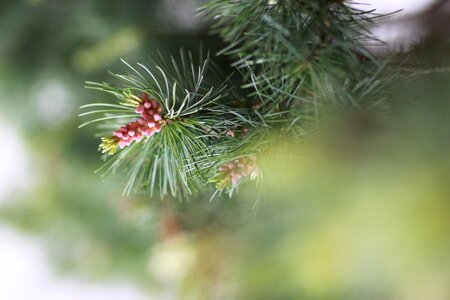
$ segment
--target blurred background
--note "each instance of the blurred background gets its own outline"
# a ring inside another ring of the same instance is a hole
[[[265,201],[259,201],[259,192],[247,186],[237,199],[196,199],[189,203],[165,203],[143,196],[121,197],[124,181],[120,175],[103,179],[93,172],[101,163],[93,128],[79,129],[78,107],[102,96],[84,89],[84,81],[109,81],[108,71],[127,72],[120,60],[146,63],[155,51],[176,55],[180,47],[198,52],[200,42],[214,53],[224,46],[219,38],[207,34],[208,25],[194,14],[202,0],[69,1],[44,0],[1,0],[0,6],[0,221],[0,300],[89,299],[401,299],[450,300],[450,155],[450,76],[444,67],[448,60],[450,1],[426,0],[365,1],[354,5],[384,13],[403,10],[376,25],[372,32],[388,44],[377,53],[397,52],[421,75],[397,84],[388,102],[389,110],[363,116],[350,113],[337,117],[321,134],[321,142],[303,147],[287,144],[265,162],[278,188],[263,190]],[[224,56],[214,59],[227,73],[230,64]]]

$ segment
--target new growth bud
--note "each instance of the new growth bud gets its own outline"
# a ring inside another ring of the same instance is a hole
[[[160,113],[162,112],[162,106],[154,99],[149,99],[148,94],[143,94],[141,101],[137,106],[135,110],[136,113],[142,115],[137,120],[120,127],[120,130],[115,130],[112,137],[102,138],[102,142],[99,146],[103,153],[114,154],[118,147],[122,149],[130,145],[133,141],[140,142],[144,136],[148,138],[152,136],[156,132],[160,132],[161,128],[166,124]]]
[[[245,157],[234,160],[220,166],[219,170],[217,187],[221,189],[228,188],[232,186],[237,184],[242,178],[249,176],[253,180],[257,178],[260,173],[260,171],[256,163],[256,156],[248,156],[250,157]]]

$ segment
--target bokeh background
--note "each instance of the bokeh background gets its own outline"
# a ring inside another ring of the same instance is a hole
[[[69,1],[45,0],[2,0],[0,7],[0,300],[87,299],[339,299],[408,299],[439,300],[450,299],[450,157],[450,77],[447,73],[450,1],[415,0],[365,1],[369,4],[355,4],[385,13],[403,9],[391,18],[382,20],[372,31],[388,45],[373,50],[382,55],[393,52],[420,74],[396,85],[388,102],[389,109],[362,116],[350,113],[335,117],[316,141],[304,147],[287,143],[279,146],[279,152],[266,159],[266,166],[276,183],[266,190],[244,189],[237,199],[196,199],[189,203],[175,203],[171,209],[183,216],[172,225],[161,201],[143,196],[122,197],[124,179],[119,175],[103,179],[93,172],[101,163],[93,128],[79,129],[78,107],[102,96],[84,89],[84,81],[110,81],[108,71],[127,72],[120,60],[147,63],[156,51],[176,55],[180,47],[196,52],[200,45],[214,53],[224,46],[219,38],[208,34],[208,24],[194,14],[201,0]],[[181,222],[184,231],[168,241],[163,238],[167,231],[180,231],[176,222]],[[228,73],[230,67],[226,57],[216,57],[215,62]]]

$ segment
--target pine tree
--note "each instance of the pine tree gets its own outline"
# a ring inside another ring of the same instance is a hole
[[[227,46],[217,54],[226,56],[232,62],[233,74],[225,73],[214,64],[209,53],[196,57],[182,49],[178,56],[157,55],[151,63],[126,64],[130,70],[130,75],[115,74],[118,84],[88,82],[88,87],[111,94],[116,98],[116,103],[97,103],[85,105],[83,116],[100,115],[83,124],[99,123],[100,148],[106,161],[100,171],[107,174],[125,170],[126,194],[138,192],[154,196],[149,200],[159,208],[163,245],[152,260],[156,277],[165,273],[160,261],[171,262],[181,258],[180,276],[174,281],[185,299],[396,299],[415,292],[417,283],[425,294],[434,295],[435,288],[422,278],[428,272],[439,279],[448,262],[435,267],[434,258],[449,252],[445,236],[447,229],[445,186],[447,154],[443,148],[447,103],[439,97],[438,111],[442,114],[434,123],[435,113],[424,113],[432,94],[449,90],[441,87],[432,92],[421,80],[407,81],[420,72],[417,67],[404,68],[391,57],[373,55],[369,49],[383,44],[368,31],[376,20],[385,17],[372,11],[362,11],[343,1],[321,0],[212,0],[199,9],[199,14],[210,21],[212,33],[220,36]],[[435,237],[429,251],[415,245],[429,243],[429,236]],[[391,106],[395,98],[406,99],[400,109]],[[439,221],[433,223],[430,235],[427,230],[431,215]],[[370,130],[384,127],[389,129],[379,135]],[[448,289],[443,282],[439,288],[443,296]],[[411,269],[420,275],[410,280]],[[396,118],[383,118],[392,112],[397,113]],[[158,196],[165,201],[154,201]]]
[[[228,46],[217,54],[229,56],[242,81],[241,86],[230,80],[231,74],[223,74],[211,61],[209,53],[195,59],[191,53],[181,50],[178,57],[159,55],[149,64],[126,64],[130,70],[130,75],[112,74],[119,80],[118,84],[88,82],[87,87],[111,94],[116,98],[116,103],[93,103],[80,107],[88,110],[79,116],[100,116],[86,122],[79,127],[98,122],[102,141],[100,149],[106,162],[98,171],[104,174],[115,173],[119,168],[126,171],[125,194],[145,191],[151,196],[188,198],[200,194],[213,196],[224,191],[231,195],[241,183],[249,179],[260,181],[264,172],[258,161],[278,143],[288,139],[302,141],[312,136],[321,125],[326,111],[339,111],[354,110],[362,112],[382,104],[386,96],[386,87],[398,74],[386,66],[387,57],[382,59],[371,54],[366,46],[380,43],[368,31],[376,18],[383,17],[371,11],[361,11],[342,1],[262,0],[235,1],[231,0],[214,0],[201,7],[200,14],[212,21],[212,33],[219,34]]]

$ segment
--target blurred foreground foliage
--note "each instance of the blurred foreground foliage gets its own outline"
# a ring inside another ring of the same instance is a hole
[[[52,163],[42,161],[42,167],[54,165],[45,178],[32,193],[33,200],[20,202],[2,210],[2,217],[32,231],[47,232],[53,253],[66,265],[91,274],[125,273],[143,284],[151,282],[163,287],[180,287],[181,298],[200,299],[448,299],[450,291],[448,284],[450,265],[449,249],[450,209],[448,179],[450,175],[449,140],[449,76],[433,74],[419,77],[397,85],[389,102],[390,109],[371,113],[350,112],[333,116],[316,138],[299,145],[282,140],[264,160],[265,177],[261,187],[246,186],[232,199],[195,198],[196,203],[120,197],[119,190],[98,181],[87,166],[64,160],[57,151],[52,153]],[[161,234],[165,241],[159,243]]]

